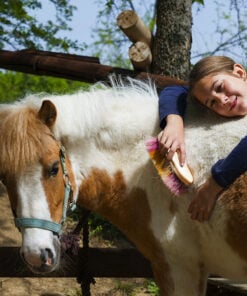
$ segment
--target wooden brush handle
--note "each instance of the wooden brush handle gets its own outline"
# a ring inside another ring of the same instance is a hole
[[[187,164],[185,163],[182,167],[180,164],[179,157],[177,152],[175,152],[173,157],[170,163],[172,168],[174,172],[180,180],[181,181],[186,185],[188,186],[192,184],[193,182],[193,176]]]

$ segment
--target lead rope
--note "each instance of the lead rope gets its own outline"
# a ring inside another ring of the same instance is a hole
[[[63,210],[62,214],[61,225],[65,222],[68,212],[71,212],[75,210],[76,206],[76,204],[73,198],[73,192],[69,178],[69,177],[66,165],[66,152],[64,146],[60,145],[60,160],[62,168],[63,174],[64,183],[65,187],[64,200]],[[73,255],[78,255],[80,236],[79,238],[79,234],[75,233],[67,232],[68,233],[63,233],[60,237],[61,249],[61,253],[62,257],[69,249]]]

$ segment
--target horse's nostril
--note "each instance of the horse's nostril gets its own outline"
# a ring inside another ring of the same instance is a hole
[[[43,250],[42,248],[40,257],[42,261],[44,264],[49,266],[53,264],[54,262],[54,257],[52,251],[48,248],[44,249]]]

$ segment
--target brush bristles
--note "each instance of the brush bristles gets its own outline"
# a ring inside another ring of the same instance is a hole
[[[171,173],[170,175],[164,178],[165,177],[161,177],[162,180],[167,187],[173,194],[177,195],[177,196],[182,194],[186,192],[188,188],[187,187],[186,185],[182,183],[174,173]]]
[[[153,163],[155,167],[163,182],[166,186],[172,193],[176,195],[180,195],[186,192],[188,188],[185,184],[181,182],[173,171],[169,161],[165,158],[163,154],[161,154],[159,147],[159,143],[157,138],[152,138],[145,142],[146,148]]]

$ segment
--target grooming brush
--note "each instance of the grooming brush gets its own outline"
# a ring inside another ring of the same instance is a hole
[[[159,147],[159,143],[157,138],[150,138],[145,144],[150,157],[155,167],[163,182],[172,193],[176,195],[179,195],[187,191],[189,185],[193,184],[193,177],[189,168],[186,163],[184,166],[180,166],[179,157],[176,151],[171,161],[168,161],[160,151]]]

